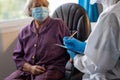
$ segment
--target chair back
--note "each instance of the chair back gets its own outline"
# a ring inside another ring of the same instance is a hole
[[[54,18],[61,18],[67,25],[68,26],[71,33],[71,34],[75,32],[77,30],[78,31],[77,35],[75,35],[76,38],[82,41],[85,41],[88,37],[91,31],[91,27],[87,12],[86,13],[85,9],[78,4],[74,3],[67,3],[65,4],[64,4],[58,7],[55,11],[52,16]]]
[[[75,32],[76,31],[78,31],[76,35],[74,37],[81,41],[85,41],[88,37],[89,36],[91,31],[91,27],[87,12],[86,13],[85,9],[78,4],[74,3],[67,3],[65,4],[64,4],[58,7],[55,11],[52,16],[54,18],[61,18],[67,25],[68,26],[71,33],[71,34]],[[71,64],[68,60],[68,63],[66,65],[66,73],[65,78],[66,76],[66,80],[83,80],[81,79],[83,74],[84,73],[82,73],[75,68],[73,64]]]

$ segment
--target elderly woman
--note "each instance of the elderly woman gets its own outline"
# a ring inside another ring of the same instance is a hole
[[[27,7],[27,9],[29,16],[32,16],[34,19],[31,23],[22,29],[18,37],[18,42],[13,54],[13,58],[15,61],[18,69],[5,79],[6,80],[45,80],[58,80],[64,77],[66,61],[67,62],[69,58],[69,55],[67,54],[65,49],[58,47],[54,44],[63,44],[63,42],[62,40],[64,36],[68,36],[70,35],[69,31],[67,27],[63,21],[59,19],[53,19],[49,17],[48,2],[47,0],[28,0]]]

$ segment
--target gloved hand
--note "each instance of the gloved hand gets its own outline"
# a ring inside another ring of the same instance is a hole
[[[76,55],[77,54],[69,50],[67,50],[67,51],[70,56],[70,58],[72,58],[73,59]]]
[[[86,46],[86,42],[82,42],[78,40],[73,37],[74,38],[69,38],[69,36],[66,36],[63,38],[64,44],[68,49],[74,50],[81,53],[82,54],[83,54]]]

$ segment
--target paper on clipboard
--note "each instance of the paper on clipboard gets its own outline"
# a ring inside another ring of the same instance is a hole
[[[75,53],[78,54],[85,55],[83,54],[78,51],[77,51],[70,49],[63,45],[57,44],[54,45],[64,48],[68,50],[70,50]]]

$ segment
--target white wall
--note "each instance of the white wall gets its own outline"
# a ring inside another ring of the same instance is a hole
[[[12,54],[14,49],[15,48],[18,34],[21,28],[27,24],[32,20],[30,19],[23,19],[19,20],[5,21],[0,22],[0,80],[4,80],[4,78],[14,71],[15,69],[16,71],[16,67],[14,62],[12,58]]]

